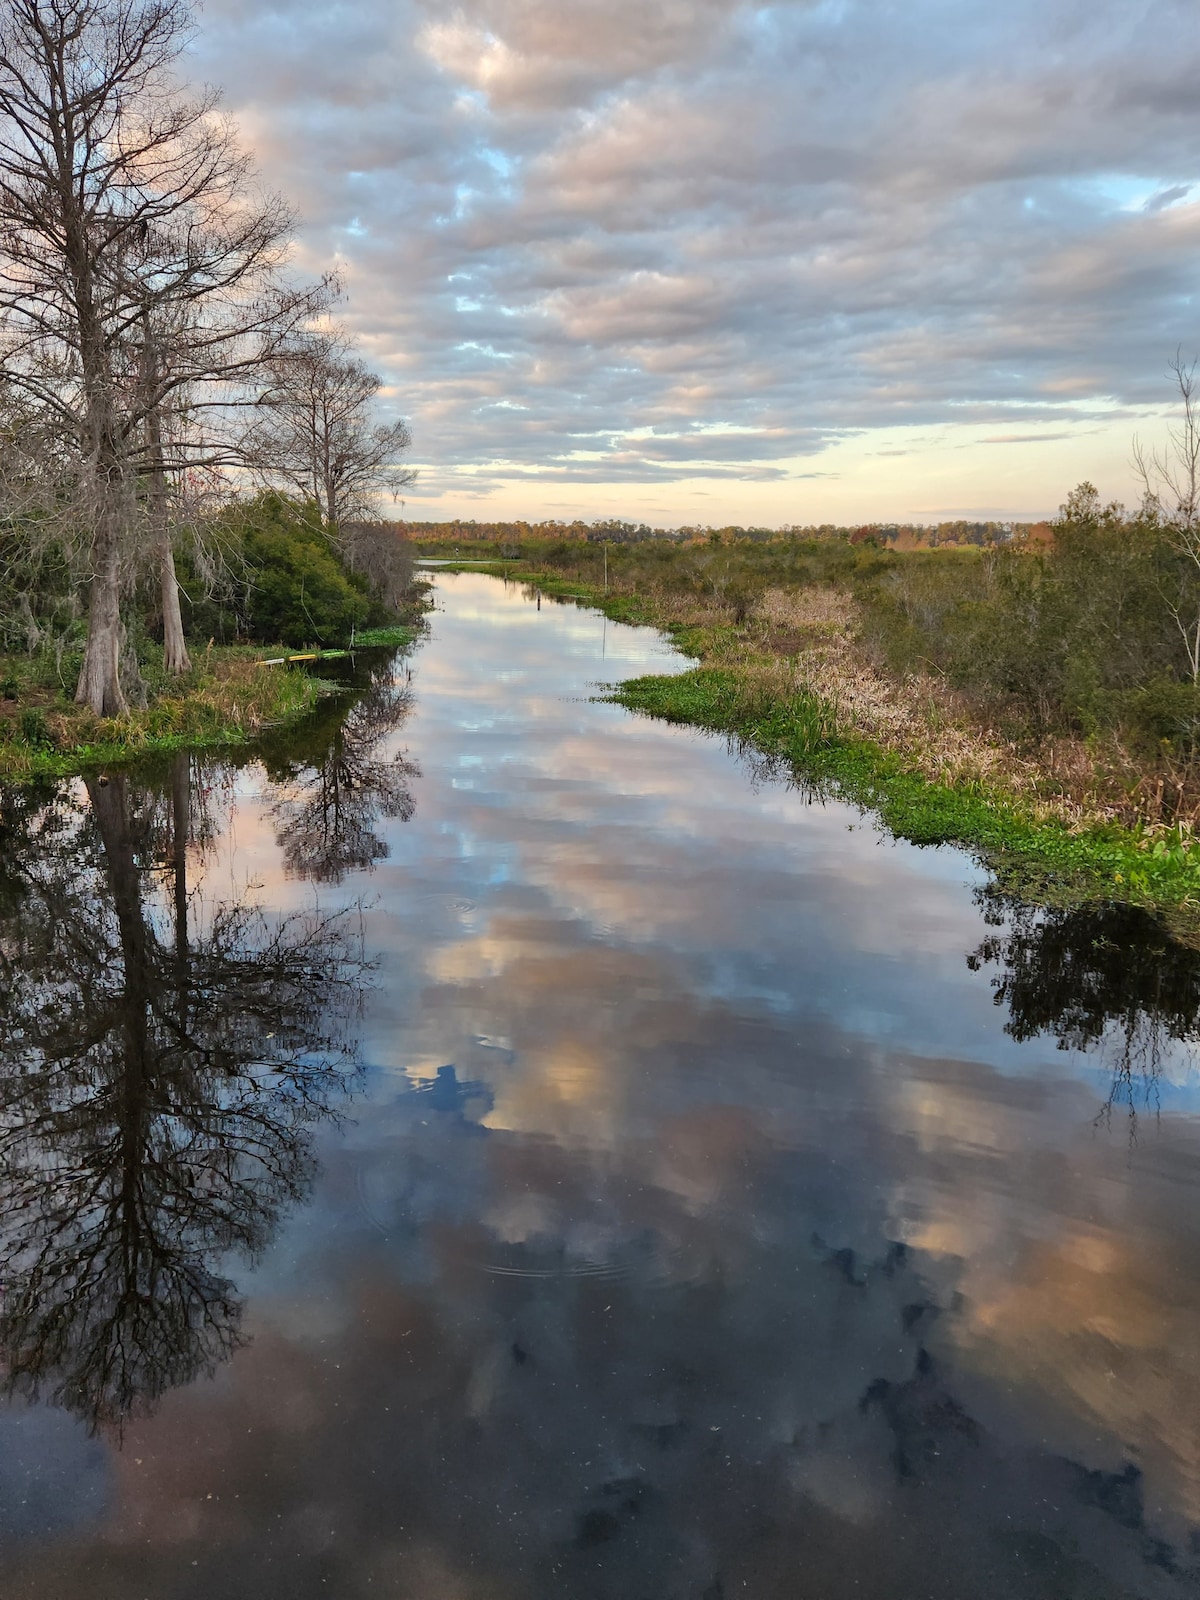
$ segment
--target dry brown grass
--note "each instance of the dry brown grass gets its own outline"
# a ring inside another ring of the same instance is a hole
[[[943,680],[931,674],[900,680],[880,672],[866,659],[857,641],[857,608],[851,595],[825,587],[794,590],[770,589],[758,604],[749,637],[760,649],[789,659],[793,684],[831,703],[841,726],[901,753],[926,777],[958,787],[975,786],[1019,796],[1040,817],[1062,819],[1075,828],[1106,821],[1148,825],[1181,820],[1182,781],[1172,793],[1170,774],[1147,777],[1120,744],[1059,735],[1031,747],[1006,737],[994,721]]]

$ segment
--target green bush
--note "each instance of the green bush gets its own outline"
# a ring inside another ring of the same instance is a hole
[[[325,645],[347,643],[353,628],[364,625],[371,611],[370,600],[353,575],[345,572],[319,525],[291,513],[286,501],[277,507],[263,508],[264,513],[247,531],[243,545],[248,566],[252,572],[249,603],[250,626],[254,636],[295,645],[314,643]]]
[[[30,708],[22,711],[19,724],[23,742],[33,748],[53,748],[53,741],[45,715],[41,710]]]
[[[1200,744],[1200,685],[1163,678],[1158,678],[1141,687],[1127,692],[1116,709],[1119,719],[1147,745],[1156,746],[1167,743],[1191,756]]]
[[[316,509],[272,492],[227,511],[216,531],[224,579],[210,595],[190,559],[181,559],[181,582],[190,603],[184,622],[193,637],[279,642],[296,647],[307,645],[342,645],[349,642],[352,631],[368,623],[384,620],[369,596],[365,579],[347,570],[322,527]]]
[[[1127,517],[1118,505],[1102,506],[1093,487],[1085,484],[1072,493],[1054,527],[1054,544],[1041,551],[1008,546],[984,552],[936,551],[906,555],[879,575],[858,580],[865,641],[882,664],[901,676],[932,669],[1036,732],[1070,729],[1088,734],[1118,728],[1138,741],[1190,738],[1195,721],[1186,660],[1169,603],[1193,615],[1200,603],[1196,576],[1181,564],[1166,533],[1151,517]]]
[[[560,569],[574,565],[578,556],[578,550],[568,541],[560,540],[552,543],[538,555],[540,562],[552,569]]]
[[[80,613],[80,588],[84,580],[77,543],[64,531],[51,528],[36,514],[0,517],[0,568],[5,576],[0,588],[0,652],[31,652],[46,635],[63,636],[78,624]]]

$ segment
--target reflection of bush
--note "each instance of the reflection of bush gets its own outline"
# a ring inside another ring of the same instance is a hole
[[[307,916],[273,926],[239,903],[208,908],[203,932],[191,932],[186,878],[189,825],[185,756],[169,824],[153,796],[132,789],[123,776],[88,783],[90,810],[81,814],[60,797],[43,807],[8,813],[6,895],[0,946],[0,1271],[5,1287],[0,1346],[10,1390],[51,1397],[94,1423],[115,1422],[225,1358],[239,1343],[240,1301],[216,1263],[231,1249],[253,1257],[267,1244],[285,1206],[306,1194],[314,1169],[311,1130],[345,1089],[351,1061],[341,1029],[357,966],[338,921]],[[166,935],[144,903],[145,865],[165,838],[174,892],[174,924]]]
[[[282,794],[275,807],[276,835],[290,873],[302,878],[339,882],[348,871],[367,869],[387,855],[387,844],[375,831],[379,817],[408,820],[415,808],[409,785],[419,770],[402,754],[381,758],[378,752],[386,736],[400,726],[412,707],[408,690],[393,683],[387,667],[360,699],[329,728],[328,743],[310,756],[311,764],[291,768],[281,784]]]
[[[1020,1041],[1047,1034],[1056,1038],[1060,1049],[1089,1050],[1107,1040],[1116,1051],[1114,1087],[1108,1105],[1152,1097],[1167,1046],[1200,1038],[1200,952],[1174,941],[1157,917],[1135,906],[1112,904],[1041,912],[994,895],[986,898],[990,917],[1007,921],[1006,929],[986,939],[967,961],[974,971],[993,963],[1004,969],[993,981],[996,1004],[1009,1010],[1005,1031]]]

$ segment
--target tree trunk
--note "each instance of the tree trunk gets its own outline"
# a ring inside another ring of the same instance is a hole
[[[157,397],[159,378],[158,352],[148,312],[143,317],[143,353],[149,402],[146,420],[146,440],[150,462],[150,509],[158,547],[164,644],[164,670],[170,675],[179,675],[190,670],[191,665],[184,637],[179,595],[168,516],[166,473],[164,469],[160,409]]]
[[[179,595],[179,586],[175,569],[171,540],[168,532],[164,530],[161,536],[160,551],[160,573],[164,642],[164,671],[175,676],[190,671],[191,664],[184,637]]]
[[[77,703],[86,704],[98,716],[122,716],[128,712],[128,704],[121,684],[119,667],[121,644],[119,550],[117,520],[111,505],[99,509],[92,545],[92,572],[87,645],[75,698]]]

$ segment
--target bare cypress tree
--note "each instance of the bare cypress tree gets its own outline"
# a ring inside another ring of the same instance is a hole
[[[170,476],[232,458],[237,391],[324,301],[326,288],[291,288],[280,277],[294,218],[280,199],[254,189],[252,167],[212,91],[186,95],[175,81],[172,68],[191,31],[190,12],[182,0],[9,0],[0,27],[0,319],[5,379],[56,424],[78,459],[77,510],[88,527],[90,582],[88,639],[76,699],[103,715],[127,709],[120,677],[122,572],[147,544],[156,545],[165,595],[178,596],[161,513]],[[180,629],[167,648],[176,670],[185,658]],[[181,425],[164,429],[168,413]]]
[[[254,430],[254,460],[263,479],[281,483],[315,502],[331,532],[353,518],[368,514],[379,491],[396,492],[415,478],[415,472],[399,468],[399,458],[412,442],[404,421],[371,427],[371,408],[382,386],[381,379],[353,355],[345,338],[339,333],[306,333],[283,347],[270,363],[270,384],[259,400],[267,414]]]

